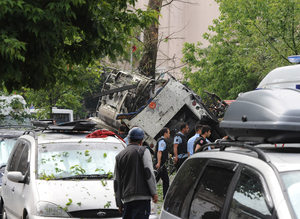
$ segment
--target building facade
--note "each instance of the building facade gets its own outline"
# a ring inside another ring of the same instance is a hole
[[[182,51],[184,43],[187,42],[192,43],[201,42],[205,48],[209,43],[203,39],[202,35],[206,32],[208,32],[209,25],[212,25],[214,19],[218,18],[219,14],[218,4],[213,0],[168,0],[171,4],[167,4],[167,1],[163,1],[163,5],[161,12],[159,31],[159,48],[157,60],[157,72],[168,72],[178,79],[182,79],[183,77],[180,70],[184,64],[181,61],[183,56]],[[139,0],[136,6],[140,8],[145,8],[149,0]]]

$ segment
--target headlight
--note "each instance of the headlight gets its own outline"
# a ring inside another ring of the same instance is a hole
[[[41,201],[43,202],[38,202],[37,207],[37,214],[38,216],[53,217],[70,217],[65,210],[61,207],[52,203],[48,202],[47,202]]]

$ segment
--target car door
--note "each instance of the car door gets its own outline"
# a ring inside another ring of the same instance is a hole
[[[5,181],[3,183],[3,194],[4,204],[7,214],[9,218],[21,218],[22,216],[24,206],[25,198],[23,194],[24,190],[28,183],[14,182],[5,177]],[[9,160],[7,168],[6,173],[13,171],[18,171],[25,175],[29,172],[29,164],[28,160],[29,156],[29,143],[23,140],[19,140],[16,145]]]
[[[194,193],[190,205],[188,219],[217,219],[221,218],[227,195],[231,186],[236,171],[238,167],[237,163],[226,161],[213,159],[209,161],[197,185],[194,189]]]
[[[164,203],[163,210],[160,217],[162,219],[177,218],[190,219],[210,218],[208,219],[220,218],[229,188],[232,186],[232,180],[238,167],[237,163],[220,160],[199,158],[193,158],[187,160],[178,172],[169,189]]]

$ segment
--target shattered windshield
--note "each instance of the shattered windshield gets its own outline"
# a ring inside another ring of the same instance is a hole
[[[300,171],[293,171],[289,172],[286,172],[281,174],[285,187],[286,187],[290,202],[297,217],[298,218],[300,218]]]
[[[120,146],[116,145],[116,146],[111,143],[84,143],[78,142],[76,143],[52,143],[39,145],[38,154],[38,169],[37,173],[39,179],[51,180],[51,179],[55,180],[72,179],[99,179],[105,178],[109,179],[112,178],[115,162],[115,157],[120,150]]]

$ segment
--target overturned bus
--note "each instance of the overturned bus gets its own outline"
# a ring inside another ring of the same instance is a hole
[[[206,100],[203,99],[186,86],[171,76],[165,80],[155,80],[136,73],[130,73],[114,70],[107,75],[106,79],[101,92],[97,108],[97,118],[93,118],[93,121],[97,122],[100,127],[105,127],[109,129],[117,129],[121,123],[125,124],[129,129],[133,127],[138,126],[144,130],[146,135],[145,140],[148,144],[155,144],[156,140],[159,136],[160,130],[164,127],[168,127],[173,137],[178,130],[180,123],[183,122],[189,123],[190,131],[188,138],[194,134],[194,128],[197,123],[203,124],[211,126],[213,130],[210,141],[224,136],[224,132],[219,126],[219,121],[223,116],[224,112],[228,105],[215,94],[208,93]]]

